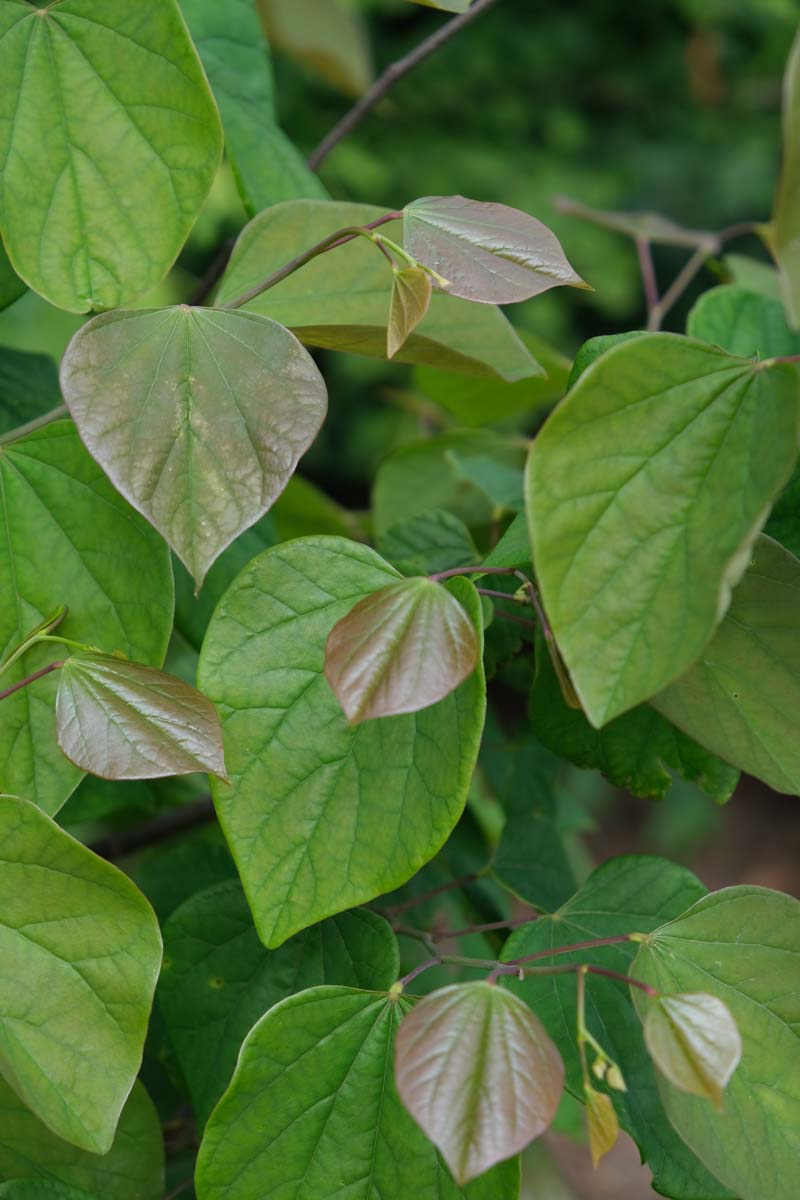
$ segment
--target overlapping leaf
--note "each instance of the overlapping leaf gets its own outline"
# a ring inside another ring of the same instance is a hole
[[[360,236],[309,263],[250,302],[246,309],[271,317],[293,330],[304,344],[385,358],[387,321],[392,274],[383,256]],[[497,309],[480,307],[439,293],[433,296],[428,314],[395,356],[394,361],[426,364],[469,374],[496,376],[513,381],[542,373],[539,367],[503,315]],[[300,200],[277,205],[253,219],[239,237],[219,292],[218,303],[225,304],[254,287],[293,258],[341,228],[364,224],[386,214],[384,209],[362,204]],[[380,228],[396,240],[394,221]]]
[[[702,992],[663,995],[653,1001],[645,1014],[644,1035],[648,1049],[657,1067],[679,1090],[712,1099],[721,1109],[723,1091],[740,1060],[742,1051],[741,1036],[728,1008],[717,996]]]
[[[271,45],[289,55],[331,84],[348,94],[357,95],[366,90],[372,79],[371,56],[363,17],[343,0],[256,0]]]
[[[27,291],[26,285],[16,274],[13,269],[3,246],[0,241],[0,312],[13,303]]]
[[[58,422],[3,448],[0,458],[0,592],[8,599],[0,608],[0,658],[61,603],[70,609],[59,630],[64,636],[122,652],[143,663],[161,665],[172,625],[173,593],[169,555],[163,542],[114,490],[81,443],[71,422]],[[27,796],[48,812],[55,813],[80,780],[80,772],[66,760],[56,743],[54,712],[56,672],[3,700],[0,727],[0,790]],[[57,647],[40,645],[29,652],[3,675],[4,687],[64,655]]]
[[[478,202],[461,196],[424,197],[406,206],[403,212],[404,247],[417,261],[432,269],[446,282],[441,284],[451,295],[482,303],[505,304],[524,300],[558,286],[567,285],[585,289],[588,285],[573,270],[554,234],[536,218],[503,204]]]
[[[783,307],[779,301],[738,286],[727,285],[710,289],[703,294],[689,313],[686,332],[694,337],[721,347],[732,354],[763,359],[800,354],[800,334],[789,329]]]
[[[71,342],[61,366],[62,390],[85,444],[126,498],[156,526],[187,566],[199,585],[216,557],[239,534],[267,510],[286,485],[299,460],[316,435],[325,416],[327,400],[324,382],[309,354],[286,329],[255,314],[182,307],[103,314],[84,327]]]
[[[381,555],[406,575],[431,574],[452,568],[478,564],[479,555],[469,530],[459,518],[442,509],[433,508],[400,521],[387,530],[378,540],[377,547]]]
[[[198,691],[174,676],[112,655],[80,653],[70,656],[61,667],[56,702],[56,723],[58,742],[65,755],[78,767],[104,779],[144,779],[206,771],[225,779],[225,768],[219,720],[212,704]]]
[[[527,478],[527,504],[537,572],[547,613],[575,687],[591,723],[598,727],[662,689],[685,670],[703,649],[729,604],[730,592],[744,570],[751,545],[796,459],[798,419],[797,380],[792,366],[766,368],[678,335],[650,334],[622,343],[601,356],[580,378],[534,442]]]
[[[410,1003],[405,999],[339,987],[317,987],[293,996],[275,1006],[252,1030],[243,1048],[232,1083],[208,1123],[198,1159],[196,1186],[198,1200],[269,1200],[274,1197],[328,1200],[332,1180],[344,1179],[352,1194],[370,1200],[412,1197],[416,1200],[516,1200],[519,1190],[519,1166],[513,1159],[463,1190],[453,1183],[437,1153],[401,1105],[393,1080],[392,1056],[397,1025]]]
[[[783,84],[783,160],[772,220],[764,231],[779,268],[782,294],[787,316],[793,327],[800,325],[800,136],[800,33],[795,38],[786,66]]]
[[[796,733],[800,708],[800,561],[764,534],[756,541],[747,571],[733,593],[731,606],[715,635],[691,669],[651,700],[654,707],[720,757],[763,780],[778,791],[800,795],[800,751]]]
[[[5,83],[0,109],[0,224],[9,258],[22,279],[52,303],[75,312],[118,306],[145,294],[166,274],[187,236],[211,185],[223,144],[217,111],[175,0],[140,0],[134,5],[121,5],[112,0],[67,0],[44,7],[3,0],[0,4],[0,73]]]
[[[1,347],[0,352],[0,434],[5,434],[56,408],[61,402],[56,363],[49,356]]]
[[[338,538],[311,536],[265,551],[240,575],[216,611],[204,643],[199,670],[200,687],[218,706],[223,726],[226,762],[233,786],[211,783],[217,810],[235,858],[262,941],[274,947],[305,926],[394,888],[409,878],[442,846],[462,811],[483,722],[484,687],[479,668],[451,695],[421,712],[350,727],[324,676],[324,647],[330,630],[359,600],[400,577],[370,548]],[[477,627],[481,617],[473,590],[464,580],[451,584]]]
[[[800,902],[781,893],[755,887],[733,887],[704,897],[682,916],[656,930],[641,947],[634,966],[634,975],[664,992],[709,992],[727,1005],[741,1036],[742,1059],[726,1086],[720,1112],[707,1100],[684,1092],[662,1078],[661,1095],[671,1123],[706,1166],[742,1200],[794,1200],[800,1175],[800,1032]],[[636,1004],[645,1017],[648,1001],[637,994]]]
[[[432,287],[430,276],[419,267],[405,267],[394,271],[390,298],[387,337],[387,357],[392,358],[405,343],[409,336],[426,315],[431,301]]]
[[[535,1015],[515,996],[486,981],[452,985],[435,991],[418,1003],[400,1024],[395,1053],[395,1076],[399,1095],[408,1111],[440,1150],[457,1182],[463,1184],[522,1150],[551,1124],[563,1090],[564,1068],[557,1049]]]

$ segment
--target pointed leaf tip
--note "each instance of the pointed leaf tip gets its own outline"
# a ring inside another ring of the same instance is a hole
[[[598,1165],[603,1156],[612,1149],[618,1139],[619,1125],[615,1109],[609,1096],[596,1090],[586,1083],[584,1089],[587,1112],[587,1128],[591,1153],[594,1166]]]
[[[480,982],[443,987],[418,1003],[404,1019],[397,1034],[395,1061],[396,1084],[403,1104],[441,1152],[457,1182],[462,1185],[523,1148],[547,1129],[555,1114],[563,1090],[564,1068],[558,1051],[534,1013],[516,996],[500,987]],[[483,1046],[483,1054],[476,1054],[476,1046]]]
[[[420,711],[447,696],[475,669],[480,650],[478,634],[464,607],[445,587],[425,577],[402,579],[364,598],[332,628],[326,642],[325,675],[351,724],[367,719]]]
[[[431,277],[421,267],[408,267],[395,271],[390,299],[389,316],[387,330],[387,357],[391,359],[404,344],[411,333],[424,318],[429,308],[432,291]]]
[[[683,1091],[711,1099],[720,1109],[723,1091],[741,1058],[742,1044],[737,1025],[727,1006],[715,996],[705,993],[689,993],[660,997],[650,1008],[644,1021],[644,1036],[650,1054],[657,1066],[672,1083]]]

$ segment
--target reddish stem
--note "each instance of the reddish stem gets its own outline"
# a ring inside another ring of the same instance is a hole
[[[55,661],[19,681],[0,692],[0,701],[8,697],[44,676],[53,671],[60,668],[64,665],[63,661]]]
[[[437,942],[455,939],[465,936],[507,929],[516,929],[530,923],[536,919],[537,913],[530,916],[513,920],[502,920],[458,929],[431,933],[431,940]]]
[[[556,955],[623,943],[630,940],[628,934],[621,934],[597,939],[592,939],[582,942],[544,950],[509,961],[508,966],[512,968],[531,962]]]
[[[479,877],[478,873],[472,873],[418,894],[399,904],[383,911],[386,916],[390,918],[437,897],[441,894],[464,887],[476,881]]]

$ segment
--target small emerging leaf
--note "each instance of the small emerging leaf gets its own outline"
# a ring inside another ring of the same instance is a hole
[[[398,1092],[406,1108],[443,1155],[457,1182],[463,1185],[497,1163],[517,1153],[549,1126],[560,1101],[565,1071],[557,1049],[533,1012],[513,994],[485,982],[446,986],[425,998],[404,1018],[397,1035],[395,1070]]]
[[[594,1165],[597,1166],[600,1160],[616,1143],[619,1132],[618,1120],[612,1101],[608,1095],[598,1092],[587,1083],[584,1088],[587,1111],[587,1125],[590,1148]]]
[[[715,996],[705,993],[664,996],[654,1002],[644,1021],[644,1036],[649,1051],[657,1066],[672,1083],[683,1091],[709,1098],[720,1108],[723,1090],[741,1058],[742,1046],[737,1025],[727,1006]]]
[[[57,742],[66,756],[82,769],[106,779],[144,779],[202,771],[226,778],[219,719],[212,704],[200,692],[174,677],[144,665],[111,655],[82,653],[69,658],[62,667],[56,702]]]
[[[557,286],[566,285],[591,290],[569,264],[556,237],[546,226],[530,215],[502,204],[477,202],[458,195],[447,197],[428,197],[414,201],[405,208],[403,217],[405,246],[408,253],[448,281],[447,294],[482,303],[510,303],[524,300]]]
[[[351,724],[367,719],[420,711],[445,697],[473,672],[479,656],[479,641],[474,625],[458,600],[439,584],[425,577],[399,580],[364,598],[332,628],[326,643],[325,674]]]
[[[432,288],[430,276],[419,267],[408,267],[395,270],[391,294],[387,335],[387,357],[392,358],[426,314],[430,303]]]

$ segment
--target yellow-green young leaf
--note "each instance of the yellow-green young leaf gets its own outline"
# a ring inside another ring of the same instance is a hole
[[[574,686],[591,723],[597,728],[664,688],[698,657],[728,608],[731,590],[744,572],[752,544],[797,457],[798,393],[796,371],[789,365],[764,366],[676,334],[648,334],[616,345],[589,365],[545,424],[532,449],[526,477],[526,501],[535,562],[545,607]]]
[[[633,238],[641,238],[655,243],[695,248],[706,246],[712,254],[719,245],[718,235],[712,231],[687,229],[659,213],[645,211],[623,212],[594,209],[568,197],[557,197],[556,205],[560,211],[583,219]]]
[[[664,993],[709,993],[723,1002],[741,1036],[742,1056],[725,1089],[722,1108],[718,1111],[707,1099],[681,1090],[661,1074],[658,1086],[670,1123],[708,1169],[741,1200],[796,1200],[800,1165],[800,902],[784,894],[759,887],[743,886],[724,889],[700,899],[687,912],[652,932],[641,945],[630,974]],[[720,1085],[734,1054],[733,1034],[727,1033],[728,1052],[713,1070]],[[644,1021],[653,1002],[637,990],[632,998]],[[680,1032],[684,1047],[688,1035],[685,1024]]]
[[[153,1105],[141,1084],[136,1083],[122,1111],[113,1144],[106,1155],[90,1153],[56,1137],[19,1099],[6,1082],[0,1079],[0,1180],[31,1179],[39,1187],[53,1180],[87,1192],[101,1200],[160,1200],[164,1192],[164,1147],[160,1121]],[[47,1194],[37,1193],[24,1200],[49,1200]],[[84,1053],[84,1057],[96,1071],[100,1064]]]
[[[584,1084],[584,1092],[586,1107],[586,1115],[589,1144],[593,1162],[596,1167],[602,1157],[613,1148],[618,1138],[619,1126],[617,1115],[610,1097],[597,1091],[590,1084]]]
[[[0,0],[0,76],[4,81],[0,109],[0,224],[9,258],[20,277],[52,303],[75,312],[119,306],[147,293],[166,274],[189,232],[210,188],[221,155],[222,141],[218,112],[175,0],[139,0],[133,5],[111,0],[69,0],[37,7],[15,0]]]
[[[320,76],[335,87],[350,95],[360,95],[372,82],[372,61],[364,19],[346,0],[256,0],[270,43]]]
[[[478,202],[458,196],[428,197],[414,201],[403,210],[404,248],[419,262],[432,269],[446,281],[446,289],[450,295],[484,303],[502,304],[525,300],[557,286],[567,285],[591,290],[569,264],[555,235],[544,225],[532,216],[502,204]]]
[[[58,1137],[94,1154],[105,1154],[111,1148],[119,1116],[138,1072],[161,958],[161,938],[153,910],[127,877],[72,838],[29,801],[0,795],[0,838],[3,860],[0,889],[0,1071],[22,1100]]]
[[[387,357],[391,359],[404,344],[411,333],[425,316],[430,304],[432,289],[430,276],[419,267],[408,267],[401,269],[395,269],[390,298],[389,317],[387,331]]]
[[[195,1181],[198,1200],[329,1200],[337,1191],[366,1200],[401,1196],[410,1200],[518,1200],[519,1166],[516,1160],[506,1162],[464,1189],[454,1183],[434,1148],[402,1106],[393,1080],[392,1059],[397,1027],[410,1002],[405,998],[343,987],[320,986],[298,993],[275,1005],[252,1029],[242,1048],[232,1082],[210,1118],[199,1153]]]
[[[779,268],[782,296],[789,321],[794,328],[800,327],[800,32],[797,33],[789,55],[783,81],[783,160],[772,220],[763,232]]]
[[[84,326],[70,343],[61,365],[61,388],[86,446],[122,494],[164,535],[200,586],[209,567],[228,544],[268,509],[286,485],[299,460],[318,433],[328,402],[324,382],[310,355],[285,328],[256,314],[181,307],[103,314]]]
[[[36,625],[63,603],[69,610],[58,632],[75,641],[96,644],[157,667],[163,662],[173,618],[173,582],[168,548],[154,530],[121,498],[83,446],[71,422],[58,421],[3,447],[0,453],[0,596],[0,659],[17,646]],[[58,749],[53,712],[59,673],[53,672],[2,701],[0,728],[0,790],[26,796],[53,815],[80,781],[80,773]],[[63,656],[62,648],[43,642],[26,653],[3,676],[3,688]]]
[[[800,714],[800,561],[773,540],[762,534],[755,544],[746,573],[733,592],[730,609],[713,638],[686,673],[650,701],[653,707],[721,758],[767,782],[776,791],[800,795],[800,745],[796,736]]]
[[[143,779],[205,771],[226,778],[219,718],[212,704],[200,692],[172,675],[112,655],[81,653],[69,657],[61,668],[56,703],[57,742],[66,756],[81,769],[106,779]]]
[[[437,990],[416,1004],[400,1025],[395,1054],[395,1078],[402,1103],[441,1152],[456,1181],[462,1185],[520,1151],[548,1127],[554,1116],[563,1091],[564,1069],[557,1049],[532,1011],[515,996],[485,981],[453,985]]]
[[[464,13],[469,7],[473,0],[412,0],[412,2],[444,11],[455,13]]]
[[[649,1052],[658,1067],[674,1085],[683,1091],[708,1098],[721,1108],[723,1091],[740,1060],[742,1049],[741,1040],[735,1021],[725,1004],[715,996],[707,993],[665,995],[653,1001],[644,1019],[644,1035]]]
[[[475,668],[480,650],[478,633],[466,610],[444,586],[427,578],[401,579],[364,598],[333,627],[326,641],[325,674],[349,721],[354,724],[366,719],[415,712],[432,705],[452,692]]]
[[[385,359],[392,273],[383,255],[364,238],[358,237],[316,258],[248,303],[247,310],[269,316],[292,329],[304,344]],[[428,314],[394,357],[397,362],[426,364],[467,374],[496,376],[513,381],[542,372],[503,314],[497,308],[474,305],[440,293],[433,295]],[[249,291],[294,257],[343,227],[365,224],[387,214],[386,210],[368,204],[299,200],[276,205],[255,217],[239,236],[216,301],[222,305]],[[380,228],[396,241],[400,238],[399,222],[390,222]]]
[[[482,664],[450,695],[421,711],[350,726],[324,675],[325,644],[332,627],[362,599],[401,577],[370,548],[338,537],[299,538],[263,552],[237,577],[216,609],[203,645],[198,675],[200,686],[220,709],[231,788],[211,781],[216,808],[237,865],[261,940],[273,948],[307,925],[400,886],[437,852],[460,818],[477,755],[486,706]],[[478,629],[482,617],[473,586],[459,578],[449,584]]]

